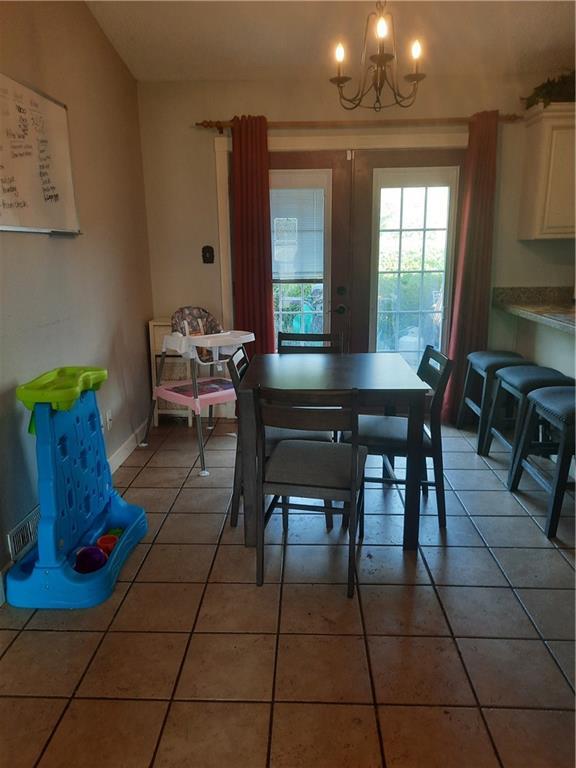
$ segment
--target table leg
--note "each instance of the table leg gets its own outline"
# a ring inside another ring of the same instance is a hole
[[[242,470],[244,525],[244,542],[246,546],[256,547],[256,423],[253,394],[251,390],[240,390],[238,394],[239,426],[239,438],[241,442]]]
[[[411,399],[409,406],[407,442],[408,441],[406,477],[405,504],[403,547],[406,550],[414,550],[418,548],[420,508],[420,484],[422,443],[424,412],[424,393],[419,393]]]

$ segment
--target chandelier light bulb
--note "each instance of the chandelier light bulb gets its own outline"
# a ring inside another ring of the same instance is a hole
[[[376,34],[378,39],[382,40],[386,38],[388,33],[388,25],[386,19],[382,16],[380,16],[377,21],[376,28]]]
[[[336,60],[339,64],[343,62],[345,57],[345,53],[344,46],[340,43],[339,42],[336,48],[335,55]]]
[[[416,39],[412,45],[411,53],[412,51],[412,57],[414,61],[418,61],[420,59],[422,52],[422,48],[420,42]]]

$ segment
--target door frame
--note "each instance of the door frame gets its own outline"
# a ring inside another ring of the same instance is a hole
[[[350,151],[372,149],[404,150],[409,149],[455,149],[464,150],[468,142],[468,127],[464,125],[451,128],[444,127],[420,129],[385,127],[377,134],[371,133],[349,133],[343,130],[337,130],[328,134],[320,134],[316,133],[304,135],[297,133],[282,136],[268,135],[269,152],[337,150]],[[230,136],[214,136],[214,143],[220,276],[222,307],[221,318],[223,326],[229,329],[233,328],[233,304],[229,183],[232,142]]]

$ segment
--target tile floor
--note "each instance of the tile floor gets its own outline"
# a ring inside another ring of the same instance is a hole
[[[321,514],[292,513],[287,541],[283,546],[279,516],[274,515],[268,528],[266,585],[254,586],[254,551],[243,547],[242,526],[231,530],[226,519],[234,462],[234,424],[220,421],[206,444],[210,478],[198,477],[194,433],[178,425],[154,430],[149,448],[136,450],[113,477],[126,498],[148,510],[149,532],[124,569],[112,599],[95,609],[72,612],[0,609],[0,768],[112,767],[285,768],[574,768],[574,500],[568,497],[557,540],[549,542],[543,534],[545,495],[528,481],[517,495],[508,494],[502,482],[508,456],[497,447],[486,461],[474,454],[472,434],[445,429],[448,528],[438,530],[433,496],[423,505],[419,553],[402,552],[402,493],[373,486],[366,491],[366,536],[358,554],[358,592],[352,601],[345,597],[346,540],[338,525],[327,534]]]

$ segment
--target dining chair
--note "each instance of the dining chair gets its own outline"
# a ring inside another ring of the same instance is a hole
[[[275,445],[280,441],[286,439],[311,440],[322,442],[331,442],[333,437],[329,431],[311,431],[291,429],[281,429],[270,427],[266,432],[266,455],[270,455]],[[230,516],[230,527],[237,527],[242,490],[242,469],[241,442],[238,435],[237,442]],[[249,361],[244,347],[240,347],[227,361],[228,369],[236,394],[249,365]],[[327,531],[333,530],[333,514],[331,500],[325,500],[325,516]]]
[[[342,353],[343,349],[343,338],[341,333],[328,333],[324,334],[314,333],[298,333],[278,332],[278,345],[277,349],[279,354],[297,354]]]
[[[290,497],[341,501],[348,514],[348,532],[349,540],[347,593],[350,598],[354,593],[355,552],[357,531],[363,538],[364,469],[368,450],[358,443],[358,391],[302,392],[287,390],[257,388],[254,392],[257,427],[257,567],[256,582],[262,586],[264,578],[264,533],[266,524],[275,508],[281,505],[284,533],[288,528],[289,507],[314,511],[318,508],[311,505],[291,504]],[[270,428],[287,429],[346,431],[350,434],[349,443],[323,442],[293,439],[279,441],[270,454],[266,455],[267,432]],[[267,509],[265,502],[267,496],[274,496]]]
[[[433,393],[430,404],[429,426],[424,428],[422,458],[422,475],[421,484],[423,495],[427,495],[429,486],[435,486],[439,524],[442,528],[446,526],[446,511],[442,455],[441,414],[443,398],[452,368],[452,361],[428,344],[423,354],[417,372],[418,376],[429,385]],[[359,442],[367,448],[368,454],[381,456],[383,460],[383,472],[381,478],[365,477],[366,482],[378,482],[386,484],[405,484],[405,480],[396,477],[394,471],[394,457],[406,457],[408,449],[408,418],[401,416],[379,415],[361,415],[359,417]],[[431,457],[433,461],[434,482],[428,482],[426,458]],[[341,438],[343,442],[350,442],[351,434],[344,432]]]

